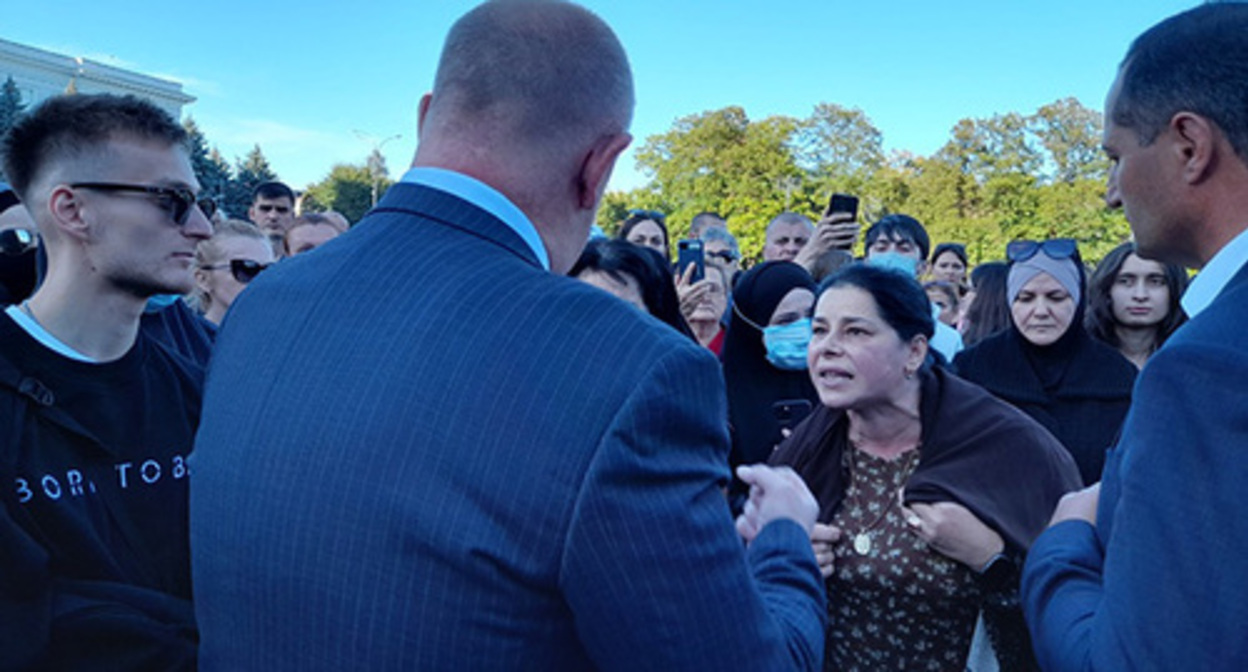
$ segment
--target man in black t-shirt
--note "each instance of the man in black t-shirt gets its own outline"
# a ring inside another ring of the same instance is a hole
[[[5,172],[37,223],[48,258],[47,275],[31,298],[0,313],[0,638],[0,669],[193,669],[197,636],[190,599],[186,461],[199,420],[203,370],[143,335],[138,326],[149,296],[189,292],[195,245],[211,234],[211,225],[194,203],[199,186],[191,169],[184,130],[162,110],[132,97],[76,95],[51,98],[21,120],[4,140]]]

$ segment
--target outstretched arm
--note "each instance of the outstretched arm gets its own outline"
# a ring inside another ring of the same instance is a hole
[[[1220,344],[1173,343],[1155,354],[1143,373],[1119,444],[1107,458],[1096,528],[1074,515],[1048,529],[1032,548],[1024,572],[1021,594],[1038,658],[1045,670],[1194,669],[1241,669],[1248,665],[1248,638],[1243,637],[1243,624],[1248,622],[1248,577],[1241,564],[1248,555],[1248,518],[1243,515],[1248,494],[1248,407],[1241,403],[1248,367],[1242,350]]]
[[[727,480],[727,426],[721,374],[711,354],[683,347],[662,360],[629,397],[604,437],[577,500],[561,570],[561,588],[575,616],[577,630],[596,665],[602,669],[704,670],[709,669],[820,669],[826,612],[822,582],[811,548],[809,527],[787,518],[763,524],[746,551],[720,488]]]

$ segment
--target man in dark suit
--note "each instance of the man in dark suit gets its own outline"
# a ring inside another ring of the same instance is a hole
[[[1045,670],[1248,670],[1248,515],[1248,404],[1243,403],[1248,366],[1248,150],[1248,4],[1204,4],[1156,25],[1133,42],[1106,103],[1104,147],[1113,162],[1106,200],[1125,209],[1141,256],[1203,269],[1182,298],[1190,319],[1150,360],[1139,376],[1120,440],[1107,457],[1101,484],[1063,498],[1050,529],[1031,547],[1021,593],[1038,657]]]
[[[714,357],[683,336],[606,293],[563,276],[580,253],[614,162],[630,141],[633,84],[623,49],[602,20],[573,4],[540,2],[486,2],[460,19],[448,35],[433,90],[420,101],[419,147],[413,168],[351,232],[267,271],[233,307],[218,340],[192,467],[193,566],[203,669],[645,670],[816,669],[822,659],[824,600],[809,537],[817,506],[795,473],[759,467],[742,473],[755,489],[735,532],[724,497],[728,445],[723,384]]]

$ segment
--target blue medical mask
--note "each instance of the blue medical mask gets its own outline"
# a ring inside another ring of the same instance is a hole
[[[868,263],[874,266],[891,270],[901,273],[913,278],[917,276],[918,259],[914,257],[893,252],[885,252],[887,253],[874,254],[867,258]]]
[[[785,325],[769,326],[762,330],[767,360],[778,369],[795,371],[807,369],[807,350],[811,338],[812,322],[810,318],[804,318]]]

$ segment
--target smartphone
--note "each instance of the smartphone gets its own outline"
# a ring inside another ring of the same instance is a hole
[[[811,401],[804,399],[788,399],[774,402],[771,408],[780,428],[791,430],[809,415],[812,409]]]
[[[825,211],[825,215],[829,215],[835,213],[848,213],[856,222],[858,214],[859,200],[856,196],[838,193],[834,193],[830,198],[828,205]]]
[[[690,282],[698,282],[704,278],[705,267],[703,241],[696,239],[683,239],[678,242],[677,274],[682,276],[690,264],[694,264],[695,268]]]
[[[850,221],[840,223],[833,226],[846,229],[842,235],[847,242],[837,244],[836,248],[851,250],[858,234],[859,225],[857,221],[858,214],[859,200],[856,196],[838,193],[833,193],[830,199],[824,216],[836,213],[845,213],[850,215]]]

